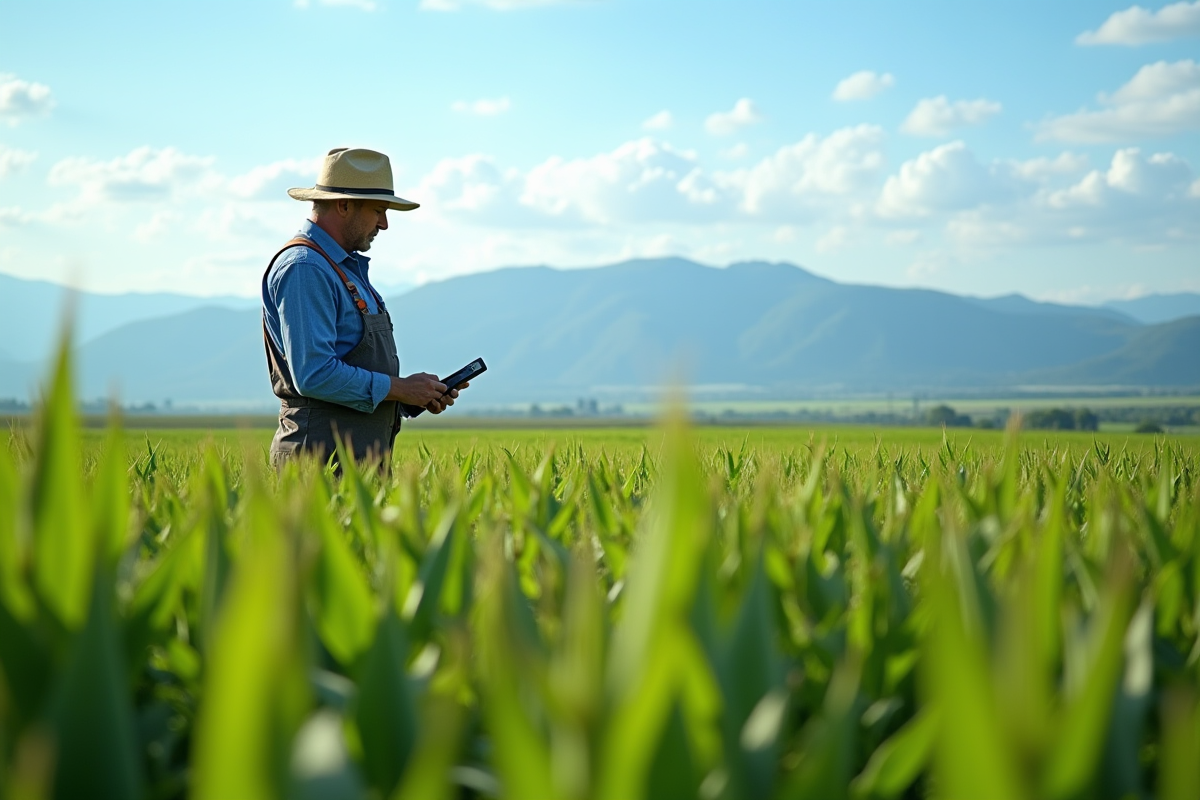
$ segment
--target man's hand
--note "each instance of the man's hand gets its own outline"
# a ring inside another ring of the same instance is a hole
[[[396,401],[429,408],[429,403],[439,401],[446,392],[447,388],[435,375],[428,373],[419,373],[406,377],[391,377],[391,388],[385,400]]]
[[[433,414],[439,414],[454,403],[454,401],[459,395],[459,389],[468,387],[470,382],[459,384],[458,389],[451,389],[441,397],[429,403],[425,404],[425,408]]]

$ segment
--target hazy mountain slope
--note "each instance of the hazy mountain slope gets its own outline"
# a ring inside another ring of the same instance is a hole
[[[266,371],[260,312],[256,310],[241,311],[221,308],[201,308],[168,317],[139,321],[100,336],[79,349],[76,366],[81,396],[88,398],[110,396],[113,389],[122,400],[159,403],[168,398],[177,403],[185,401],[270,401],[272,397]]]
[[[0,356],[21,361],[36,361],[51,355],[58,341],[62,315],[67,308],[74,307],[74,342],[86,342],[104,333],[135,321],[171,315],[205,306],[249,309],[259,307],[260,299],[228,296],[206,298],[165,293],[108,295],[73,291],[61,285],[44,281],[26,280],[0,274]]]
[[[1095,384],[1113,385],[1200,386],[1200,316],[1193,316],[1157,325],[1144,327],[1136,332],[1128,343],[1114,352],[1067,367],[1038,373],[1032,376],[1037,382],[1067,385]]]
[[[1069,364],[1108,353],[1124,345],[1137,326],[1108,312],[1012,314],[989,310],[975,302],[939,292],[844,285],[821,279],[791,265],[755,263],[712,269],[678,259],[629,263],[591,270],[506,270],[423,286],[396,300],[397,335],[405,368],[443,371],[482,354],[504,382],[536,388],[659,383],[667,372],[681,370],[696,383],[743,383],[780,387],[843,386],[861,388],[962,383],[997,383],[1032,369]],[[438,326],[444,308],[457,308],[458,325]]]
[[[1200,293],[1184,293],[1172,294],[1153,294],[1130,300],[1105,302],[1104,307],[1116,310],[1144,323],[1153,324],[1165,322],[1189,316],[1200,315]]]

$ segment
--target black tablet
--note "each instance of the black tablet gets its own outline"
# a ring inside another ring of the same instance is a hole
[[[438,380],[447,386],[447,391],[454,389],[471,380],[476,376],[486,371],[487,367],[482,358],[477,358],[460,369],[448,376]],[[427,410],[422,406],[400,403],[401,407],[409,417],[414,417]]]

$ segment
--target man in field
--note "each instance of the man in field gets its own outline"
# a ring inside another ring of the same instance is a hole
[[[388,156],[371,150],[338,148],[329,152],[314,187],[289,189],[291,198],[312,202],[312,212],[297,234],[271,260],[262,282],[264,340],[272,389],[281,401],[279,425],[271,446],[271,461],[277,468],[292,455],[307,451],[326,458],[334,452],[337,436],[347,441],[357,459],[376,457],[388,461],[401,418],[400,403],[423,407],[436,414],[453,404],[458,394],[427,372],[399,378],[399,362],[390,314],[368,280],[369,258],[365,256],[378,232],[388,229],[387,210],[410,211],[419,205],[396,196]]]

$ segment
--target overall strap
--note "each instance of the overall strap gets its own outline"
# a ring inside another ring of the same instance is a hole
[[[297,237],[286,243],[272,258],[268,264],[273,264],[283,252],[293,247],[303,246],[312,249],[325,258],[338,275],[348,290],[356,307],[364,315],[369,315],[369,310],[367,304],[361,297],[355,283],[351,281],[340,267],[317,243],[310,239],[302,237]],[[377,303],[377,308],[383,309],[383,300],[374,289],[368,285],[371,292]]]

